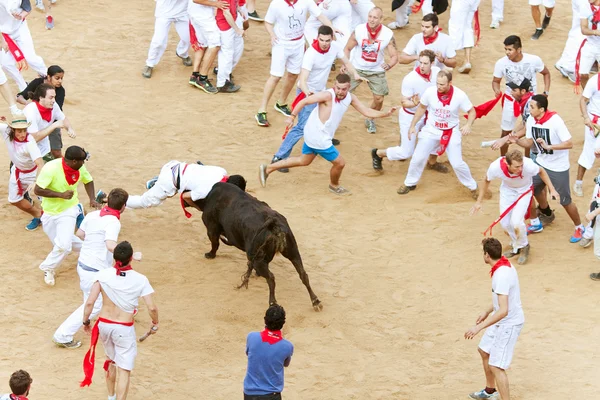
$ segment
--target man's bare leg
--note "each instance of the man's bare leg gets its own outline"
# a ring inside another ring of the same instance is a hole
[[[580,165],[578,165],[577,178],[575,178],[579,181],[583,180],[586,170],[587,172],[586,168],[585,168]]]
[[[495,377],[489,365],[489,354],[478,348],[478,351],[482,359],[482,363],[486,379],[486,387],[489,388],[495,388]]]
[[[24,199],[23,199],[16,203],[11,203],[11,206],[12,205],[36,218],[41,218],[41,209],[32,204],[28,201]]]
[[[247,0],[246,5],[248,13],[252,13],[256,11],[255,2],[255,0]]]
[[[216,47],[210,48],[204,51],[204,56],[202,57],[202,61],[200,67],[200,75],[208,76],[210,68],[211,68],[217,56],[220,47]]]
[[[106,380],[108,395],[110,397],[114,397],[115,395],[116,378],[117,372],[115,364],[111,362],[109,365],[108,371],[106,371]]]
[[[275,89],[281,78],[271,75],[265,84],[262,101],[260,107],[258,111],[259,113],[266,112],[267,105],[275,90]]]
[[[471,60],[471,52],[472,48],[471,47],[467,47],[463,50],[465,50],[465,63],[470,64]]]
[[[540,9],[538,5],[534,5],[536,6],[531,6],[531,13],[536,29],[540,29],[542,28],[541,17],[541,13]]]
[[[510,400],[509,381],[505,370],[492,366],[490,366],[494,378],[497,386],[498,391],[502,400]]]
[[[281,105],[286,105],[288,97],[296,82],[299,75],[287,72],[286,76],[283,82],[281,94],[277,102]],[[265,108],[266,110],[266,103]]]
[[[14,114],[14,113],[18,112],[18,108],[17,108],[15,96],[13,95],[8,83],[3,83],[5,84],[0,85],[0,93],[9,106],[10,111]]]
[[[116,387],[117,396],[117,400],[126,400],[127,398],[130,381],[130,371],[125,370],[121,368],[118,368],[118,381]]]
[[[501,147],[501,156],[505,156],[508,151],[509,147],[509,145],[508,143]],[[513,131],[510,131],[502,130],[501,137],[502,138],[510,134]]]
[[[336,159],[332,161],[332,166],[330,172],[330,176],[331,186],[335,188],[339,187],[339,180],[341,176],[343,169],[345,166],[345,161],[341,155],[339,155]]]
[[[577,207],[572,201],[569,205],[565,206],[564,207],[572,221],[575,225],[576,227],[580,225],[581,225],[581,220]]]
[[[315,158],[317,154],[302,154],[301,156],[291,157],[284,159],[272,164],[267,165],[265,172],[267,176],[273,172],[279,169],[284,168],[290,168],[310,165]]]
[[[205,50],[201,48],[201,49],[198,50],[194,52],[193,63],[193,72],[195,72],[199,73],[200,71],[200,67],[203,57],[205,53]]]

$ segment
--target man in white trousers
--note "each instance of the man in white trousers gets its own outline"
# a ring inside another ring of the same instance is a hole
[[[575,83],[575,67],[578,50],[581,46],[581,44],[585,38],[581,31],[580,20],[581,9],[589,2],[586,0],[572,0],[572,25],[569,31],[566,43],[560,59],[556,62],[555,67],[563,76]]]
[[[511,249],[502,254],[507,258],[519,255],[518,264],[525,264],[528,260],[530,249],[525,221],[525,217],[529,209],[533,194],[533,177],[539,175],[540,179],[547,185],[553,197],[560,198],[556,191],[546,171],[529,158],[523,156],[522,152],[517,149],[513,149],[508,152],[505,157],[501,157],[492,162],[488,168],[482,189],[471,211],[472,216],[481,210],[484,194],[488,192],[491,181],[495,179],[501,179],[499,206],[500,214],[505,216],[499,221],[502,227],[511,239]]]
[[[600,0],[592,0],[581,5],[580,16],[580,27],[582,34],[586,36],[578,51],[576,62],[576,80],[575,84],[577,88],[581,82],[581,87],[585,87],[592,67],[594,63],[600,61],[600,32],[599,28],[600,24]]]
[[[578,160],[578,166],[577,177],[573,189],[576,196],[583,197],[583,179],[586,171],[593,167],[596,158],[595,153],[595,149],[600,142],[597,138],[600,132],[596,129],[600,124],[600,82],[597,74],[588,80],[579,102],[581,112],[583,116],[584,130],[584,143],[582,151]]]
[[[53,160],[45,164],[37,178],[34,193],[42,198],[42,206],[43,214],[41,220],[43,229],[53,245],[53,249],[39,267],[44,273],[45,284],[53,287],[55,283],[55,270],[73,249],[77,251],[81,248],[81,240],[74,235],[77,217],[83,213],[83,208],[79,202],[77,188],[79,182],[83,182],[90,201],[90,207],[94,208],[99,206],[95,199],[93,179],[84,165],[87,158],[87,153],[82,147],[72,146],[66,150],[64,158]]]
[[[244,34],[244,30],[237,26],[237,19],[239,19],[238,4],[238,0],[224,0],[229,6],[223,10],[218,7],[215,18],[220,34],[220,38],[221,46],[218,55],[217,90],[221,93],[233,93],[239,90],[241,86],[231,83],[230,76],[233,70],[237,38],[239,37],[243,39]]]
[[[324,15],[330,20],[332,24],[340,33],[337,33],[335,38],[337,43],[344,47],[349,39],[351,32],[352,10],[351,3],[347,0],[325,0],[319,3],[319,7],[322,11],[322,15]],[[311,14],[305,26],[305,37],[309,47],[318,36],[318,30],[322,25],[315,15]]]
[[[416,137],[409,138],[408,134],[412,120],[421,98],[426,89],[430,87],[435,87],[440,68],[433,66],[436,57],[434,52],[430,50],[422,50],[419,59],[419,64],[415,69],[405,76],[402,82],[401,92],[402,96],[402,108],[399,112],[400,142],[399,146],[390,147],[386,149],[372,149],[371,153],[373,168],[376,170],[383,170],[382,161],[383,157],[387,157],[390,161],[405,160],[409,158],[413,155],[417,140]],[[428,168],[440,172],[445,173],[449,172],[447,167],[440,163],[436,163],[437,155],[434,151],[427,164]],[[424,116],[416,123],[416,132],[419,133],[425,122]]]
[[[448,24],[449,35],[454,43],[454,47],[456,51],[464,49],[465,53],[465,57],[464,64],[458,68],[458,72],[468,74],[472,68],[471,61],[471,51],[475,44],[475,33],[473,28],[475,15],[479,6],[480,0],[454,0],[450,8],[450,18]]]
[[[476,115],[475,109],[465,92],[452,85],[452,72],[442,69],[437,75],[437,88],[431,87],[424,92],[409,128],[409,139],[416,135],[416,126],[427,110],[428,117],[424,126],[418,134],[419,139],[409,166],[408,172],[403,185],[398,189],[397,193],[404,195],[415,189],[420,179],[429,155],[436,149],[439,156],[447,151],[448,159],[460,182],[470,190],[472,196],[475,200],[478,195],[477,184],[471,175],[470,169],[462,157],[462,136],[469,134]],[[469,113],[467,123],[459,130],[459,123],[460,111]]]
[[[125,211],[128,194],[122,189],[112,189],[108,196],[108,204],[100,210],[92,212],[86,215],[80,227],[77,231],[76,236],[83,241],[78,259],[77,270],[80,281],[80,288],[83,293],[83,303],[58,327],[53,336],[53,341],[57,346],[65,348],[79,348],[82,342],[74,340],[74,336],[82,326],[82,314],[97,272],[112,267],[113,252],[118,242],[118,238],[121,227],[120,216]],[[94,319],[100,311],[102,306],[102,298],[100,295],[95,303],[90,318]],[[134,258],[142,258],[139,252]]]
[[[192,61],[189,56],[190,38],[188,11],[188,0],[156,0],[155,19],[155,28],[148,53],[148,57],[144,68],[142,74],[145,78],[151,78],[154,68],[159,62],[167,47],[168,39],[168,35],[171,24],[174,24],[177,32],[180,38],[176,51],[176,55],[182,59],[182,63],[186,66],[192,66]]]

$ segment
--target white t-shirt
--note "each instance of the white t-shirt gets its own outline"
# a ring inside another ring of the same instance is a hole
[[[42,156],[35,140],[32,136],[28,134],[25,142],[11,141],[8,135],[8,126],[4,124],[0,124],[0,131],[2,131],[2,136],[7,147],[10,159],[17,168],[22,171],[27,171],[33,169],[36,165],[34,161],[42,157]]]
[[[574,35],[585,37],[584,36],[581,31],[581,27],[580,23],[581,19],[580,15],[585,6],[590,3],[586,0],[572,0],[572,24],[571,28],[569,32],[569,36]]]
[[[304,129],[304,141],[306,145],[314,149],[326,150],[332,146],[332,140],[337,129],[344,115],[352,101],[352,96],[349,92],[344,100],[337,102],[333,88],[326,91],[332,95],[332,107],[329,119],[324,124],[319,117],[319,108],[323,105],[320,104],[312,110]]]
[[[292,6],[288,5],[285,0],[273,0],[270,4],[264,21],[274,25],[274,33],[278,39],[287,41],[302,38],[304,34],[304,28],[309,12],[316,17],[320,17],[321,10],[313,0],[299,0]]]
[[[448,58],[456,57],[455,47],[451,38],[446,34],[438,31],[438,37],[433,43],[425,44],[424,40],[423,33],[413,35],[402,52],[406,54],[418,56],[420,52],[426,49],[441,53],[443,57]],[[444,70],[445,65],[436,58],[434,66]],[[419,65],[418,59],[414,65]]]
[[[86,215],[80,227],[81,230],[85,232],[85,237],[80,251],[79,260],[84,265],[97,270],[101,270],[112,267],[113,261],[113,254],[106,248],[106,241],[113,241],[117,242],[121,226],[119,219],[112,215],[100,216],[101,211],[95,211]]]
[[[594,29],[592,24],[592,20],[593,14],[592,5],[588,2],[584,2],[586,3],[581,5],[580,13],[579,15],[580,19],[588,19],[588,29]],[[586,36],[589,43],[595,46],[600,46],[600,36]],[[599,30],[597,29],[600,28],[600,24],[597,24],[595,30]]]
[[[436,82],[437,76],[440,70],[441,69],[432,65],[429,82],[414,70],[407,74],[404,78],[402,82],[401,92],[402,96],[409,98],[415,95],[422,97],[423,93],[430,87],[436,87]],[[417,108],[417,106],[405,110],[414,114]]]
[[[96,280],[101,284],[102,289],[115,305],[125,312],[132,313],[137,309],[139,298],[154,293],[154,290],[148,281],[147,277],[133,270],[122,272],[120,276],[113,267],[99,271],[95,276]]]
[[[30,133],[35,133],[45,129],[55,121],[64,120],[65,116],[56,102],[55,103],[52,110],[52,114],[50,122],[43,119],[35,103],[31,101],[23,110],[28,122],[32,123],[27,130]],[[43,156],[50,152],[50,143],[47,135],[44,139],[40,140],[37,144]]]
[[[302,69],[308,70],[310,72],[307,78],[307,85],[310,91],[314,93],[325,90],[331,67],[336,58],[344,58],[344,48],[338,41],[332,41],[330,49],[324,54],[320,53],[311,46],[305,52],[302,64]]]
[[[567,127],[562,119],[559,115],[555,114],[543,124],[539,124],[535,122],[535,118],[531,116],[527,119],[526,126],[526,138],[533,139],[533,147],[535,147],[538,153],[536,160],[538,164],[546,169],[556,172],[568,171],[570,167],[569,158],[569,150],[545,150],[537,143],[536,139],[543,138],[549,146],[559,144],[571,139],[572,137]]]
[[[433,129],[428,131],[438,131],[441,138],[442,130],[450,129],[459,125],[459,113],[461,110],[465,112],[469,111],[473,106],[465,92],[456,87],[453,87],[453,93],[449,106],[443,106],[438,97],[437,87],[433,86],[425,90],[421,98],[420,103],[427,107],[428,115],[426,125]]]
[[[354,34],[358,45],[352,50],[351,57],[352,64],[356,69],[366,71],[381,72],[385,71],[382,66],[385,60],[384,52],[389,43],[394,38],[392,30],[382,25],[381,30],[375,40],[371,40],[369,32],[366,24],[361,24],[356,27]]]
[[[188,164],[184,171],[184,165],[180,166],[180,192],[191,191],[191,197],[193,201],[205,198],[215,184],[221,181],[227,174],[226,170],[220,167],[195,164]]]
[[[21,4],[21,0],[0,0],[0,32],[10,35],[15,33],[22,25],[23,21],[17,19],[13,17],[12,13],[22,11]]]
[[[498,311],[499,307],[498,299],[498,295],[508,295],[508,312],[507,316],[500,320],[497,324],[502,325],[511,325],[511,326],[523,324],[525,320],[520,297],[520,289],[518,275],[514,266],[510,267],[506,266],[500,266],[494,273],[492,280],[492,296],[494,313]]]
[[[598,75],[596,74],[589,78],[583,91],[582,96],[590,100],[587,106],[588,113],[600,116],[600,92],[598,89]]]
[[[185,17],[188,12],[188,5],[187,0],[156,0],[155,17],[158,18],[172,18]]]
[[[199,20],[207,20],[215,17],[215,12],[216,8],[209,6],[198,4],[193,1],[194,0],[189,0],[188,7],[188,13],[190,17]]]
[[[499,190],[504,190],[518,194],[525,193],[533,185],[532,178],[539,174],[540,168],[536,163],[529,158],[525,157],[523,159],[523,168],[520,176],[512,177],[508,177],[503,171],[501,167],[501,160],[505,157],[501,157],[492,162],[487,171],[486,177],[487,181],[491,181],[496,178],[503,180]]]
[[[543,62],[540,57],[530,54],[522,53],[523,57],[521,61],[517,62],[510,61],[507,56],[503,57],[496,62],[493,75],[496,78],[505,78],[505,83],[513,82],[517,84],[520,84],[524,78],[529,79],[532,85],[532,90],[535,94],[537,87],[536,74],[542,71],[545,67]],[[508,95],[511,95],[511,89],[507,85],[504,92]]]

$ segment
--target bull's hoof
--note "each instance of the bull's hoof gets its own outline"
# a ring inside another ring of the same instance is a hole
[[[217,255],[210,252],[207,253],[205,253],[205,258],[210,259],[214,259],[216,256]]]
[[[323,307],[322,303],[318,299],[314,301],[313,302],[313,307],[314,311],[318,311],[316,312],[322,311]]]

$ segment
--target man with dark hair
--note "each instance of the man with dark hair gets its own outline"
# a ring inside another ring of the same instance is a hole
[[[436,56],[435,66],[441,69],[446,67],[453,68],[457,66],[456,53],[452,39],[439,28],[439,20],[436,14],[431,13],[424,16],[421,23],[421,33],[413,35],[399,56],[399,63],[404,64],[409,64],[415,62],[418,64],[419,58],[419,54],[426,49],[433,50]]]
[[[120,216],[125,211],[128,194],[125,190],[118,188],[112,190],[108,196],[108,204],[100,210],[87,214],[76,233],[77,237],[82,240],[81,248],[77,265],[77,270],[80,280],[80,287],[83,293],[84,301],[59,327],[54,334],[53,341],[57,346],[65,348],[76,348],[81,345],[81,341],[75,341],[73,337],[81,327],[81,318],[86,300],[89,296],[97,272],[112,267],[113,251],[117,245],[121,227]],[[94,305],[91,318],[96,318],[102,306],[102,297],[100,296]],[[134,255],[135,260],[141,260],[141,252]]]
[[[12,392],[11,394],[7,394],[0,396],[0,400],[27,400],[27,395],[28,397],[30,391],[31,385],[33,381],[28,372],[22,370],[18,370],[12,374],[9,381],[9,385]]]
[[[481,330],[486,329],[477,349],[482,359],[486,382],[486,387],[480,391],[469,394],[470,399],[498,399],[498,392],[502,400],[510,400],[509,384],[506,370],[511,363],[517,339],[522,329],[524,322],[524,315],[521,303],[519,281],[517,271],[502,254],[502,244],[495,238],[490,237],[482,241],[484,262],[491,267],[490,274],[492,281],[492,306],[487,308],[477,317],[475,325],[464,334],[465,339],[473,339]]]
[[[531,83],[531,92],[537,93],[537,85],[536,74],[541,73],[544,78],[544,95],[548,96],[550,87],[551,77],[550,73],[539,56],[522,52],[521,38],[515,35],[510,35],[504,41],[504,47],[506,56],[497,61],[494,68],[492,87],[497,97],[503,95],[502,106],[503,106],[501,128],[502,132],[501,137],[509,135],[515,128],[515,124],[519,115],[514,104],[515,100],[511,94],[512,89],[508,84],[510,83],[521,84],[524,78],[528,79]],[[503,77],[507,85],[503,94],[500,86]],[[508,149],[508,145],[504,145],[501,150],[501,155],[504,156]]]
[[[569,151],[573,146],[571,135],[565,123],[557,113],[548,110],[548,101],[545,95],[534,95],[530,102],[530,109],[531,115],[526,124],[526,137],[517,139],[511,137],[511,143],[516,143],[522,147],[527,148],[535,146],[539,154],[536,158],[536,162],[548,173],[550,180],[560,196],[560,202],[575,225],[575,231],[570,240],[571,244],[581,241],[585,229],[581,222],[577,207],[571,198],[569,176],[570,163],[569,158]],[[544,225],[551,223],[555,218],[555,214],[550,208],[547,197],[546,185],[539,176],[533,177],[534,195],[539,205],[537,211],[539,218],[533,218],[528,229],[529,233],[541,232]]]
[[[81,240],[73,234],[76,228],[80,225],[84,215],[83,207],[79,202],[77,189],[79,182],[83,182],[85,189],[90,200],[90,207],[95,208],[99,206],[95,199],[93,178],[87,170],[84,164],[87,159],[87,153],[83,148],[76,146],[70,146],[65,153],[65,157],[48,162],[42,169],[37,178],[34,193],[42,198],[42,206],[43,214],[41,218],[43,229],[53,245],[52,251],[40,265],[40,269],[44,272],[46,284],[53,286],[55,282],[55,270],[74,248],[77,252],[81,247]]]
[[[281,330],[285,322],[286,315],[283,307],[273,304],[267,310],[264,318],[265,328],[262,332],[252,332],[247,335],[246,354],[248,358],[247,370],[243,385],[244,395],[244,400],[280,400],[284,385],[284,368],[289,366],[294,349],[292,343],[283,338]]]
[[[137,353],[137,341],[134,325],[134,317],[137,312],[140,297],[143,299],[152,322],[149,334],[157,333],[159,323],[158,309],[153,300],[154,290],[145,276],[133,270],[130,263],[135,254],[130,243],[125,241],[118,244],[114,249],[113,256],[115,261],[114,268],[105,269],[97,273],[83,312],[83,324],[86,332],[91,333],[92,337],[89,350],[84,359],[83,366],[85,377],[81,383],[82,387],[91,385],[95,363],[95,349],[99,337],[102,342],[107,356],[104,365],[108,391],[108,400],[126,400],[129,388],[131,370],[134,366]],[[102,306],[98,319],[92,329],[90,320],[96,302],[102,294]]]
[[[261,164],[259,168],[259,178],[264,188],[269,174],[281,168],[287,168],[310,165],[318,154],[332,164],[330,178],[329,191],[338,195],[350,194],[348,190],[339,185],[339,180],[346,162],[331,142],[347,108],[351,105],[359,112],[368,118],[378,118],[390,116],[398,107],[393,107],[387,112],[374,110],[363,105],[354,94],[349,93],[351,82],[350,77],[346,74],[338,74],[333,88],[312,95],[299,102],[294,108],[291,115],[287,120],[287,129],[291,128],[298,113],[307,105],[318,104],[312,111],[306,123],[304,130],[304,143],[301,156],[288,158],[269,165]],[[327,120],[323,121],[321,116],[328,116]]]

